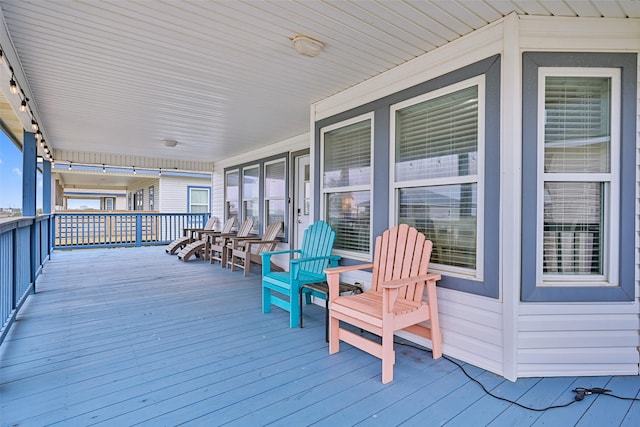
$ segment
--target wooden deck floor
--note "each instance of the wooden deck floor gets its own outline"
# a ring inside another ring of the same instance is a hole
[[[227,425],[246,426],[270,425],[291,426],[315,425],[416,426],[539,426],[640,426],[640,403],[593,395],[567,408],[535,412],[489,397],[456,366],[443,358],[435,362],[429,353],[410,347],[398,346],[394,383],[382,386],[379,360],[344,344],[341,353],[329,357],[324,337],[324,312],[320,306],[305,308],[305,329],[288,329],[287,313],[275,308],[271,314],[261,314],[259,276],[257,270],[248,278],[198,260],[185,263],[165,254],[162,247],[56,251],[37,282],[38,293],[30,298],[0,351],[0,425],[5,426],[85,426],[96,425],[121,426]],[[528,406],[542,407],[572,401],[575,387],[607,387],[619,396],[638,397],[640,377],[528,378],[513,382],[466,364],[465,368],[494,393]]]

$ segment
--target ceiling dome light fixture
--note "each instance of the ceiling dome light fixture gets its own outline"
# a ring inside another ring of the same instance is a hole
[[[178,141],[170,139],[163,139],[162,141],[165,146],[168,147],[175,147],[178,143]]]
[[[311,57],[315,57],[319,55],[324,47],[323,43],[310,37],[303,35],[297,35],[291,39],[293,45],[297,52],[303,55]]]

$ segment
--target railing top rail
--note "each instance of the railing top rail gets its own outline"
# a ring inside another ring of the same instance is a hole
[[[113,212],[103,211],[101,212],[79,212],[75,213],[67,212],[58,212],[54,215],[59,216],[106,216],[104,215],[113,216],[135,216],[139,215],[154,216],[185,216],[200,217],[204,215],[210,215],[207,213],[170,213],[148,212],[144,211],[126,212]]]

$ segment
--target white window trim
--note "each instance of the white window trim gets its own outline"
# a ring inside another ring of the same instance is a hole
[[[206,191],[207,193],[207,201],[206,205],[207,209],[207,212],[210,212],[211,206],[210,207],[211,193],[211,189],[207,187],[190,187],[188,188],[189,192],[189,196],[188,205],[189,213],[193,213],[192,207],[195,205],[200,206],[205,206],[202,204],[197,204],[193,202],[192,192],[195,190],[200,191]]]
[[[390,196],[389,211],[390,227],[398,223],[399,189],[404,188],[471,183],[477,183],[477,198],[476,251],[476,269],[470,269],[434,263],[430,263],[430,271],[432,271],[466,279],[481,281],[484,279],[484,207],[485,191],[484,187],[485,165],[485,120],[486,80],[483,74],[434,91],[394,104],[390,106],[390,157],[389,168]],[[457,177],[443,178],[437,178],[396,182],[395,166],[396,128],[396,111],[417,104],[474,86],[478,87],[478,131],[477,139],[478,143],[477,174]]]
[[[619,169],[621,129],[621,77],[619,68],[555,67],[539,67],[538,74],[537,172],[536,253],[536,286],[545,287],[559,286],[563,287],[606,286],[618,286],[619,232],[620,228],[619,219],[620,194]],[[611,164],[609,173],[544,173],[544,152],[545,96],[546,80],[547,76],[590,77],[611,77]],[[544,185],[546,181],[591,182],[605,182],[605,199],[603,203],[604,215],[604,261],[603,275],[543,275]]]
[[[287,181],[286,159],[283,157],[271,161],[265,162],[263,167],[264,171],[263,188],[263,204],[264,208],[263,217],[263,227],[265,231],[268,226],[268,202],[273,200],[275,201],[282,200],[284,203],[284,210],[285,220],[288,213],[286,201],[287,199],[286,191],[287,185],[286,181]],[[282,163],[285,174],[283,184],[284,186],[283,191],[283,195],[280,197],[269,197],[267,193],[267,170],[268,166],[278,163]],[[284,226],[278,234],[279,237],[284,237]]]
[[[258,203],[258,220],[260,220],[260,194],[259,196],[260,188],[260,182],[261,178],[260,173],[260,164],[253,164],[242,168],[240,177],[240,181],[242,198],[240,202],[240,213],[242,216],[243,220],[247,219],[247,213],[245,210],[245,202],[249,201],[253,201]],[[258,171],[257,177],[258,181],[257,185],[258,191],[258,195],[254,198],[249,198],[245,197],[245,178],[246,172],[254,169]],[[259,233],[260,230],[258,228],[259,224],[257,224],[255,220],[251,230],[251,234]]]
[[[372,233],[374,209],[373,175],[374,163],[374,130],[375,126],[374,117],[374,112],[370,112],[359,116],[321,128],[320,133],[320,191],[321,195],[320,200],[320,219],[326,220],[325,214],[326,194],[331,193],[369,191],[370,197],[370,214],[371,216],[369,224],[369,245],[368,252],[366,253],[337,249],[332,250],[334,254],[347,258],[365,261],[372,261],[373,257],[373,253],[372,249],[373,245]],[[369,120],[371,124],[370,129],[370,142],[371,146],[370,151],[371,155],[370,162],[370,181],[369,185],[362,185],[354,186],[325,188],[324,183],[324,138],[325,134],[333,130],[341,128],[357,123],[361,122]]]
[[[240,190],[240,181],[241,177],[240,174],[239,169],[232,169],[234,170],[229,170],[225,172],[224,190],[224,209],[225,221],[228,220],[227,215],[227,205],[230,201],[239,204],[240,202],[239,198],[240,196],[239,192]],[[228,176],[234,173],[238,173],[238,189],[235,195],[235,199],[231,200],[229,199],[228,188],[228,180],[229,182]],[[242,207],[238,206],[238,210]]]

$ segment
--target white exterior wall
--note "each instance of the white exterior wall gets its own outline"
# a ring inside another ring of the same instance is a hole
[[[135,194],[138,190],[143,189],[143,210],[146,211],[150,210],[149,207],[149,186],[155,186],[154,193],[154,204],[156,204],[158,196],[157,193],[158,181],[157,179],[141,178],[136,181],[127,188],[127,199],[129,194],[130,193]],[[128,199],[124,202],[127,203]]]
[[[514,380],[518,377],[531,376],[638,374],[640,313],[638,300],[631,303],[520,303],[520,269],[522,129],[522,77],[521,60],[523,51],[601,51],[640,52],[640,20],[631,20],[534,18],[511,15],[497,22],[312,106],[312,122],[326,118],[452,71],[498,53],[502,55],[501,88],[501,160],[500,253],[500,295],[497,300],[442,288],[438,290],[444,353]],[[640,290],[638,243],[640,236],[639,218],[636,228],[636,297]],[[640,207],[640,184],[638,184],[636,205]],[[417,343],[429,344],[413,336]],[[637,142],[640,152],[640,135]]]
[[[188,212],[188,187],[193,186],[211,187],[212,183],[210,179],[201,179],[197,178],[172,176],[164,174],[160,177],[156,190],[156,201],[155,199],[156,209],[161,213],[184,213]]]

